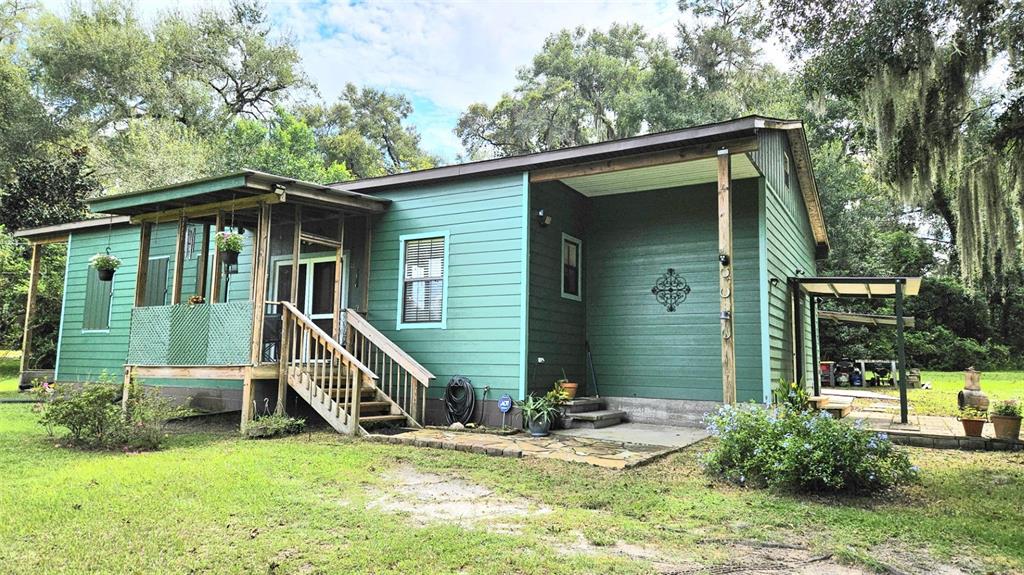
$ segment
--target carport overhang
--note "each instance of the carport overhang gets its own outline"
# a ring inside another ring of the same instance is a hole
[[[868,319],[878,325],[888,325],[889,318],[897,331],[897,360],[902,424],[908,422],[907,377],[904,331],[907,323],[903,313],[905,297],[918,295],[920,289],[921,277],[798,277],[788,278],[792,288],[794,318],[802,318],[801,306],[804,295],[811,298],[810,312],[812,373],[814,393],[819,396],[821,390],[820,385],[818,338],[818,321],[817,298],[894,298],[894,316],[866,316],[862,314],[846,314],[855,317],[849,320],[863,322]],[[797,381],[803,380],[804,356],[803,330],[796,327],[793,331]]]

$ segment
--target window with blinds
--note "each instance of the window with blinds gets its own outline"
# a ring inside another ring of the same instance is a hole
[[[441,323],[444,319],[445,245],[446,237],[438,237],[404,240],[403,273],[401,322],[409,324],[424,323]]]
[[[561,293],[562,297],[579,301],[581,300],[581,288],[580,284],[581,274],[581,249],[582,241],[567,234],[562,234],[562,276]]]
[[[94,267],[89,266],[87,270],[87,276],[85,296],[85,307],[83,311],[82,331],[103,331],[109,329],[112,289],[113,281],[100,281]]]

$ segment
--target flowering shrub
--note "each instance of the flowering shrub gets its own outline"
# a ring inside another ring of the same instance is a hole
[[[841,492],[874,492],[914,480],[918,474],[907,455],[892,444],[884,433],[874,433],[835,419],[826,413],[782,408],[766,408],[753,404],[736,407],[725,405],[717,413],[707,415],[708,430],[719,439],[706,457],[706,467],[709,472],[737,484],[768,487],[798,492],[832,493]]]
[[[41,414],[40,422],[52,434],[55,427],[68,430],[64,440],[72,446],[90,448],[116,448],[157,449],[164,439],[164,426],[169,419],[189,414],[188,410],[175,406],[168,400],[159,396],[155,390],[147,390],[133,381],[130,386],[127,401],[122,409],[122,387],[102,377],[100,382],[86,383],[79,386],[67,384],[50,384],[39,387],[36,391],[39,401],[35,409]]]

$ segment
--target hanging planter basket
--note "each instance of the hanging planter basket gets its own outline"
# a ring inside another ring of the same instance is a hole
[[[226,265],[237,265],[239,253],[238,251],[228,250],[222,250],[220,253],[221,257],[221,261]]]
[[[221,262],[226,265],[237,265],[239,253],[243,250],[243,235],[239,233],[225,230],[217,233],[215,239]]]
[[[96,269],[99,281],[107,282],[112,281],[115,271],[121,264],[121,260],[107,252],[106,254],[97,254],[90,258],[90,265]]]

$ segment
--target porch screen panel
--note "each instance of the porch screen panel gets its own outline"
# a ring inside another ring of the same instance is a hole
[[[407,240],[404,247],[403,294],[403,314],[402,319],[404,323],[424,323],[441,322],[443,318],[444,264],[444,237]]]
[[[104,282],[99,279],[95,268],[90,266],[87,274],[86,297],[82,329],[87,331],[92,330],[109,330],[109,322],[113,280]]]

